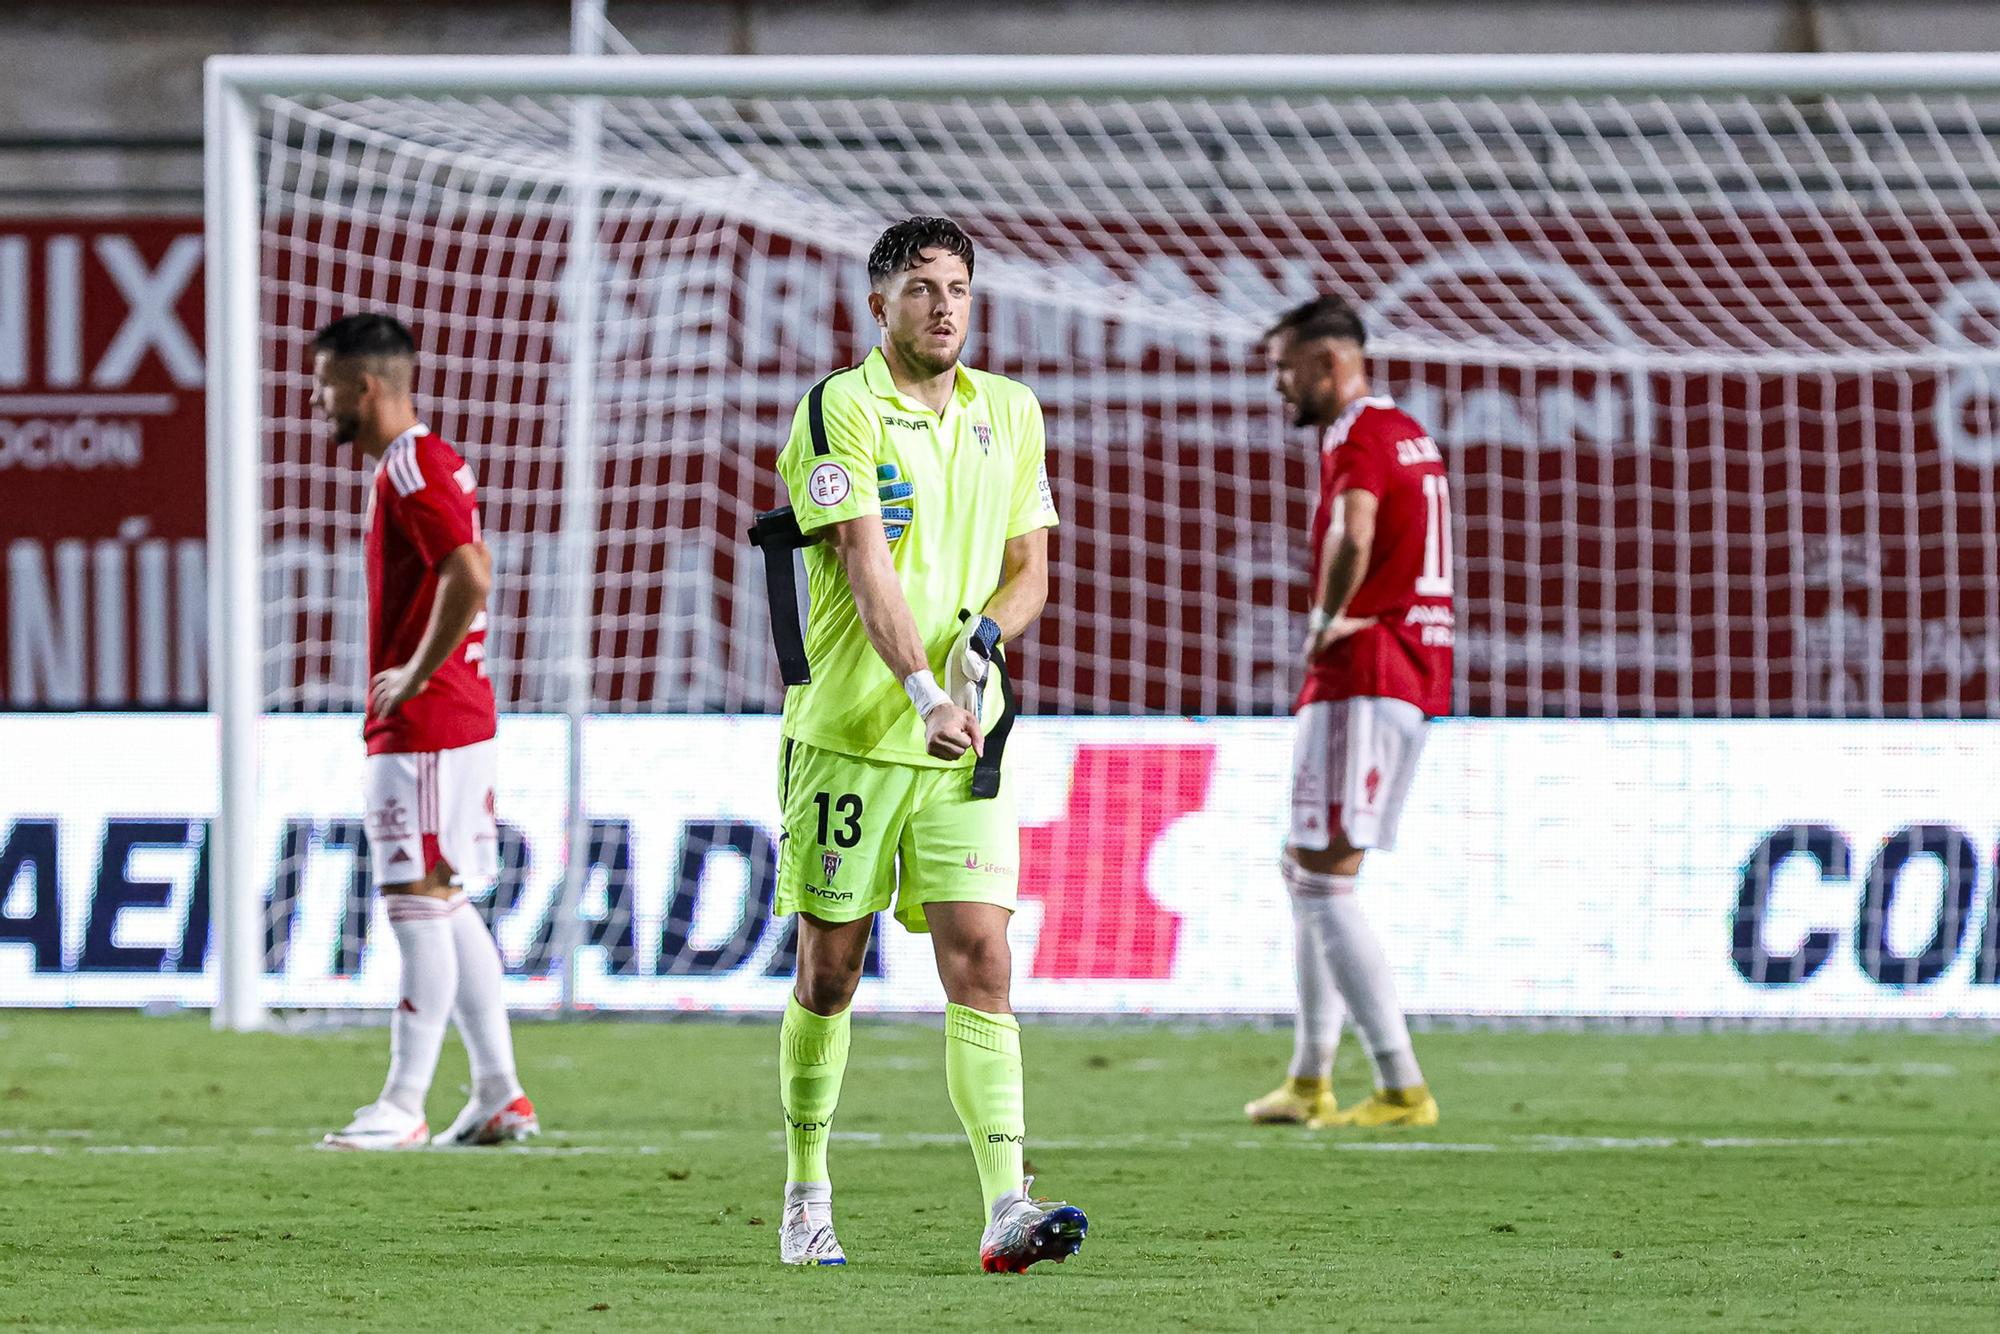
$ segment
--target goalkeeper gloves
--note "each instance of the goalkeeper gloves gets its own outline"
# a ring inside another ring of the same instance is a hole
[[[914,491],[913,485],[899,480],[899,470],[894,464],[881,464],[877,469],[880,501],[884,502],[880,514],[886,539],[893,544],[903,535],[914,516],[914,509],[909,503]],[[904,502],[899,504],[891,504],[887,502]]]
[[[959,617],[965,626],[954,640],[946,658],[946,691],[958,706],[970,712],[983,723],[983,702],[993,654],[998,650],[1002,632],[996,622],[984,615],[976,617],[962,610]]]

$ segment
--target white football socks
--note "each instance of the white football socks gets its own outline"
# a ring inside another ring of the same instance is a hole
[[[453,898],[448,923],[457,959],[458,985],[454,1018],[468,1053],[474,1098],[482,1102],[504,1102],[521,1095],[502,987],[504,970],[497,945],[477,910],[460,894]]]
[[[391,1062],[380,1100],[421,1117],[459,985],[459,966],[449,921],[453,906],[433,897],[405,893],[384,896],[387,914],[401,953],[399,1000],[391,1021]]]
[[[1345,1011],[1329,962],[1321,914],[1315,911],[1310,900],[1326,896],[1297,883],[1297,877],[1306,874],[1288,854],[1281,858],[1281,869],[1290,893],[1295,930],[1295,972],[1299,999],[1294,1031],[1294,1050],[1288,1073],[1293,1078],[1330,1078]]]
[[[1330,972],[1364,1042],[1379,1087],[1401,1089],[1424,1083],[1395,989],[1393,973],[1384,950],[1354,894],[1356,877],[1314,873],[1295,866],[1288,880],[1293,884],[1295,910],[1313,917]]]

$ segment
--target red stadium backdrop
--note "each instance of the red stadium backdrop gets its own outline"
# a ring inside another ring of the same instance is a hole
[[[6,566],[0,588],[0,704],[15,708],[201,707],[205,699],[205,512],[202,248],[199,224],[187,219],[77,219],[0,222],[0,539]]]
[[[1698,220],[1645,217],[1471,232],[1451,218],[1388,236],[1357,218],[1327,271],[1364,294],[1391,285],[1398,328],[1526,345],[1530,324],[1580,350],[1569,369],[1404,362],[1377,366],[1383,380],[1447,447],[1457,488],[1461,712],[1486,715],[1679,716],[1986,714],[2000,694],[1999,430],[1985,372],[1912,366],[1807,369],[1804,355],[1833,342],[1890,356],[1990,330],[2000,297],[1965,260],[1937,261],[1923,235],[1898,218],[1850,221],[1805,252],[1774,233],[1754,303],[1718,276],[1736,242]],[[1305,605],[1302,535],[1311,483],[1310,441],[1275,420],[1252,349],[1210,337],[1046,312],[996,296],[975,330],[971,359],[1036,385],[1049,409],[1051,473],[1064,514],[1051,610],[1019,655],[1031,710],[1260,713],[1286,699],[1294,645],[1280,622],[1243,619],[1250,608]],[[10,223],[0,230],[0,533],[6,544],[0,695],[12,707],[201,705],[203,492],[198,233],[185,220]],[[605,708],[647,708],[663,672],[751,682],[692,694],[694,708],[770,708],[778,691],[758,618],[744,606],[741,534],[755,510],[777,502],[771,461],[799,392],[870,341],[851,261],[764,233],[693,237],[640,220],[607,226],[609,382],[641,383],[674,353],[645,333],[662,271],[698,252],[759,257],[692,296],[714,303],[713,327],[695,329],[729,391],[666,409],[609,394],[600,569],[596,691]],[[325,294],[409,312],[423,343],[435,422],[481,466],[491,532],[548,544],[561,481],[555,326],[560,228],[538,223],[508,229],[320,234],[309,253],[275,234],[269,258],[273,418],[305,420],[303,338],[335,310]],[[661,641],[661,609],[675,591],[667,543],[705,533],[716,661],[692,659]],[[311,469],[272,476],[270,540],[288,536],[286,513],[360,514],[360,480],[306,484]],[[323,708],[359,700],[329,655],[297,654],[288,673]],[[453,296],[518,280],[503,327],[454,312]],[[282,634],[331,643],[331,616],[301,605]],[[352,462],[310,441],[287,448],[338,478]],[[545,707],[525,662],[507,687],[516,707]],[[522,589],[502,587],[500,625],[533,619]],[[1978,263],[2000,270],[2000,236],[1969,222],[1959,234],[1990,237]],[[1652,353],[1706,349],[1701,364],[1666,372]],[[1536,282],[1480,278],[1508,255]],[[1412,268],[1446,244],[1477,263]],[[346,532],[321,520],[291,533],[332,545]],[[1815,264],[1809,255],[1843,252],[1867,263]]]
[[[2000,232],[1967,218],[1959,235],[1986,239],[1970,263],[1900,217],[1830,227],[1808,250],[1779,237],[1750,265],[1725,224],[1641,217],[1476,230],[1451,217],[1391,238],[1360,217],[1320,249],[1332,277],[1447,354],[1474,337],[1525,351],[1528,327],[1578,354],[1542,367],[1411,360],[1377,363],[1377,375],[1449,448],[1457,490],[1461,711],[1482,716],[1982,716],[2000,696],[2000,522],[1992,472],[2000,454],[1991,372],[1925,364],[1922,348],[1995,346],[2000,291],[1980,269],[2000,265]],[[1313,442],[1274,418],[1254,348],[1086,318],[1051,319],[1001,297],[985,304],[971,358],[1038,387],[1048,408],[1052,472],[1067,522],[1055,538],[1056,596],[1026,648],[1031,704],[1051,711],[1237,713],[1284,707],[1294,669],[1290,634],[1231,635],[1229,609],[1307,604],[1303,544]],[[775,500],[769,460],[800,389],[870,341],[851,260],[800,251],[781,236],[757,235],[724,248],[759,255],[784,277],[719,294],[740,401],[722,411],[758,448],[692,460],[679,496],[648,485],[650,461],[634,460],[606,481],[662,500],[628,528],[640,534],[704,520],[692,503],[702,489],[737,497],[736,522]],[[639,298],[659,245],[612,239],[613,263]],[[1281,558],[1264,566],[1227,557],[1259,541]],[[650,664],[643,644],[624,644],[607,659]],[[642,344],[626,352],[634,376],[661,350]],[[1248,378],[1235,402],[1197,389]],[[1766,285],[1723,280],[1724,268],[1767,275]],[[714,586],[737,587],[725,548]],[[1089,399],[1061,387],[1088,378]],[[1189,266],[1213,276],[1214,256]]]

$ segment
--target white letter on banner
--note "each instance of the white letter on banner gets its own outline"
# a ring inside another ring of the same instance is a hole
[[[21,236],[0,236],[0,386],[15,387],[25,383],[28,375],[27,343],[28,303],[27,263],[28,240]]]
[[[175,383],[184,388],[198,388],[203,382],[203,359],[174,310],[202,257],[202,237],[184,234],[172,242],[156,270],[149,272],[129,235],[99,235],[92,247],[128,304],[128,314],[92,375],[92,383],[102,388],[127,383],[148,349],[157,350]]]
[[[81,240],[73,234],[49,237],[45,245],[46,288],[44,341],[46,362],[45,377],[50,386],[69,387],[80,383],[83,321]]]
[[[10,701],[18,706],[80,707],[84,700],[85,543],[77,539],[56,543],[55,560],[59,598],[52,597],[41,542],[22,538],[9,545],[8,578],[11,611],[9,641]]]

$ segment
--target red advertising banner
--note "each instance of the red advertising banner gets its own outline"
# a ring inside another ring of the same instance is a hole
[[[1955,244],[1887,215],[1851,219],[1808,245],[1729,250],[1721,222],[1603,218],[1587,227],[1464,226],[1447,219],[1391,237],[1300,235],[1296,272],[1190,255],[1184,278],[1240,310],[1277,310],[1317,284],[1360,292],[1406,356],[1377,363],[1378,378],[1444,445],[1453,470],[1461,713],[1497,716],[1977,716],[2000,709],[2000,350],[2000,293],[2000,240],[1966,221]],[[1038,712],[1228,714],[1282,710],[1295,682],[1295,623],[1308,595],[1302,539],[1312,482],[1312,441],[1278,420],[1254,348],[1205,328],[1136,321],[998,285],[983,301],[968,356],[1034,386],[1048,411],[1049,468],[1060,508],[1051,607],[1017,654],[1027,707]],[[194,219],[69,220],[0,223],[0,708],[199,707],[206,698],[201,238]],[[763,228],[680,226],[671,215],[607,219],[601,281],[596,708],[616,712],[764,710],[778,702],[760,584],[742,537],[754,510],[779,501],[772,460],[801,394],[872,341],[859,265]],[[406,229],[320,225],[304,214],[267,232],[268,329],[266,583],[286,613],[269,620],[281,709],[348,708],[359,700],[358,529],[364,471],[307,407],[311,331],[360,304],[399,311],[417,330],[423,410],[476,466],[498,567],[495,680],[507,708],[559,707],[562,604],[554,566],[562,499],[561,226],[546,219]],[[1534,355],[1464,359],[1480,344]]]
[[[16,708],[199,707],[205,698],[205,513],[202,237],[197,219],[69,219],[0,222],[0,580],[0,706]]]

